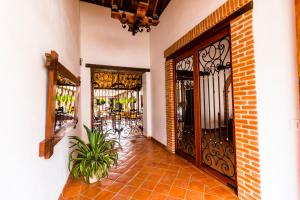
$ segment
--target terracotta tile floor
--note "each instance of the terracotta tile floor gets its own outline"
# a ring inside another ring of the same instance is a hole
[[[150,140],[143,138],[136,138],[133,140],[127,140],[121,141],[122,145],[122,150],[120,150],[120,157],[118,167],[114,167],[111,171],[109,177],[103,179],[99,182],[92,184],[87,184],[80,180],[69,179],[61,195],[60,200],[71,200],[75,199],[82,200],[146,200],[179,200],[183,199],[190,200],[234,200],[238,199],[233,191],[200,170],[194,167],[194,166],[177,155],[173,155],[167,151],[160,145]]]

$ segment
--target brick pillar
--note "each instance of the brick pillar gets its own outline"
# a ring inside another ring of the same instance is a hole
[[[231,32],[232,54],[232,64],[233,88],[234,102],[235,124],[236,151],[237,169],[238,195],[241,200],[256,200],[261,199],[260,176],[260,163],[259,156],[258,133],[257,115],[256,86],[255,57],[254,59],[254,42],[252,26],[253,23],[252,10],[251,10],[231,21]]]
[[[170,152],[175,153],[175,128],[176,124],[175,119],[176,116],[175,93],[176,86],[175,81],[175,64],[173,60],[167,60],[165,64],[165,77],[166,105],[166,120],[167,140],[167,148]]]

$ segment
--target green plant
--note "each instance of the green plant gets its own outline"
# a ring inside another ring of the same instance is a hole
[[[103,97],[100,101],[100,104],[103,105],[107,102],[106,101]]]
[[[104,98],[99,98],[101,99],[97,99],[97,105],[104,105],[106,103],[106,99]]]
[[[62,95],[57,94],[56,96],[56,100],[58,103],[59,108],[60,107],[62,103]]]
[[[59,102],[61,102],[61,95],[57,94],[56,96],[56,100]]]
[[[70,140],[70,145],[71,151],[69,154],[69,165],[68,165],[71,175],[76,178],[82,176],[86,182],[89,182],[89,178],[96,177],[98,180],[103,177],[108,176],[108,172],[112,165],[117,165],[118,155],[116,149],[117,141],[108,139],[107,136],[108,133],[103,133],[97,130],[92,131],[84,125],[88,138],[89,143],[87,145],[83,140],[76,136],[69,136]]]
[[[134,97],[130,97],[129,100],[130,103],[136,103],[136,98]]]
[[[64,95],[62,96],[61,97],[61,101],[64,105],[66,103],[68,99],[68,95]]]
[[[75,96],[72,96],[71,94],[70,99],[70,101],[72,104],[75,100]]]

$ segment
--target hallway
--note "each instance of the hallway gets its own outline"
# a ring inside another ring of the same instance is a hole
[[[110,199],[117,200],[158,200],[162,199],[167,200],[178,200],[182,199],[199,200],[233,200],[238,199],[233,191],[200,170],[196,168],[191,164],[178,156],[170,153],[161,145],[156,142],[147,139],[143,137],[139,137],[131,140],[125,140],[121,141],[122,149],[119,154],[119,158],[118,167],[112,169],[108,178],[104,178],[100,182],[93,184],[87,184],[80,180],[69,179],[59,200],[71,200],[75,199],[86,200],[106,200]]]

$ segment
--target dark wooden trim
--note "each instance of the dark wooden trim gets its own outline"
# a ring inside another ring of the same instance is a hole
[[[200,161],[198,163],[198,167],[212,176],[219,180],[219,181],[232,188],[233,187],[234,187],[236,191],[237,187],[237,182],[227,177],[221,173],[209,167]],[[198,52],[203,48],[229,35],[229,38],[231,33],[230,30],[230,24],[228,24],[228,26],[224,28],[214,35],[202,42],[202,44],[197,45],[195,49],[197,53]],[[236,168],[237,170],[236,162],[235,164],[235,170],[237,173]],[[200,153],[202,152],[202,148],[201,146]],[[202,135],[202,130],[200,130],[200,131]],[[233,111],[233,116],[234,114],[234,109]],[[200,157],[202,157],[201,154]],[[233,100],[233,95],[232,98]],[[200,103],[200,98],[199,101]],[[235,158],[236,160],[236,155]]]
[[[194,55],[194,49],[192,48],[193,49],[189,49],[185,52],[181,52],[183,53],[179,55],[175,58],[174,59],[175,65],[176,67],[176,63],[184,59]]]
[[[232,189],[237,193],[237,182],[225,176],[219,172],[209,167],[204,164],[201,164],[198,168],[202,170],[214,178],[218,180],[222,183],[228,186]],[[233,186],[234,188],[231,187]]]
[[[205,32],[200,35],[200,36],[188,43],[183,47],[172,54],[170,56],[166,57],[166,60],[173,59],[179,56],[184,53],[190,49],[195,48],[195,46],[213,35],[217,34],[218,32],[228,26],[229,26],[230,22],[231,21],[241,15],[252,9],[253,9],[253,3],[252,1],[250,2],[238,10],[228,17]]]
[[[233,70],[231,66],[232,73],[231,71],[231,83],[232,91],[231,96],[232,102],[233,118],[232,136],[233,140],[234,148],[235,159],[234,160],[235,164],[234,162],[235,167],[236,177],[237,180],[237,162],[236,149],[236,145],[235,128],[235,110],[234,97],[234,93],[233,82],[234,84],[233,77]],[[231,35],[231,28],[230,26],[229,32],[230,32],[229,36],[230,40],[230,49],[231,61],[233,60],[232,57],[232,49],[231,44],[232,46]],[[237,183],[235,185],[237,190]]]
[[[154,12],[155,13],[159,16],[161,16],[164,11],[169,4],[171,0],[166,0],[160,1],[158,2],[157,0],[155,1],[150,1],[149,3],[149,7],[146,13],[147,16],[152,16]],[[126,0],[122,0],[121,2],[119,1],[115,1],[119,8],[123,9],[128,12],[133,13],[137,12],[136,11],[136,5],[138,1]],[[112,9],[112,1],[110,0],[97,0],[99,1],[93,0],[81,0],[81,1],[92,4]],[[126,4],[124,3],[125,1],[126,3]]]
[[[199,73],[200,69],[199,68],[199,52],[197,51],[194,52],[193,61],[193,68],[194,74],[193,72],[194,86],[194,129],[195,145],[194,143],[195,149],[195,162],[196,166],[199,166],[200,163],[202,163],[201,149],[202,143],[201,130],[201,111],[200,113],[201,105],[200,86],[200,82]]]
[[[213,35],[209,35],[211,36],[207,38],[199,43],[200,44],[195,45],[194,49],[192,50],[197,51],[199,51],[208,46],[225,37],[229,35],[230,35],[230,24],[227,24],[227,26],[222,28],[223,29],[221,29],[216,33]]]
[[[237,185],[236,181],[229,178],[217,171],[203,164],[202,159],[202,153],[201,140],[202,136],[201,121],[201,105],[200,88],[201,84],[199,78],[199,65],[198,61],[199,57],[199,50],[204,48],[218,40],[227,36],[230,35],[230,21],[221,24],[220,27],[214,27],[214,31],[212,36],[212,34],[193,41],[194,44],[188,45],[179,51],[172,55],[172,59],[174,59],[174,65],[181,60],[193,55],[193,66],[194,94],[194,102],[200,102],[194,104],[194,119],[195,141],[195,159],[192,159],[192,157],[185,153],[176,148],[176,153],[178,154],[187,160],[195,164],[196,166],[230,187],[234,187],[236,189]],[[174,95],[174,101],[177,102],[177,92],[175,88]],[[175,85],[177,80],[176,71],[176,67],[174,68],[175,80]],[[177,142],[177,133],[175,136]],[[176,119],[176,124],[178,123]],[[174,104],[177,106],[177,103]],[[177,107],[174,109],[177,110]],[[177,129],[177,124],[176,128]]]
[[[54,141],[53,138],[55,126],[55,103],[56,87],[57,75],[58,55],[55,51],[51,51],[51,52],[52,53],[44,55],[46,56],[46,66],[48,69],[48,77],[47,106],[46,121],[45,140],[40,143],[39,154],[40,157],[44,156],[46,159],[50,158],[53,154]]]
[[[174,85],[174,110],[176,111],[175,114],[174,121],[175,119],[174,125],[175,123],[175,152],[190,162],[194,164],[195,164],[195,158],[194,158],[188,154],[182,151],[178,148],[177,140],[178,138],[177,134],[178,130],[177,129],[178,125],[177,110],[178,106],[177,95],[178,95],[177,90],[177,81],[179,80],[177,76],[176,65],[178,62],[193,55],[193,49],[191,49],[187,51],[182,53],[182,54],[175,58],[173,58],[174,70],[173,68],[174,80],[173,81]],[[194,74],[194,72],[195,71],[191,72],[193,78]]]
[[[192,156],[183,151],[179,149],[176,149],[176,154],[180,156],[191,163],[196,166],[196,159]]]
[[[51,51],[51,53],[45,53],[46,61],[45,65],[48,70],[48,79],[47,102],[46,125],[45,134],[45,138],[39,145],[39,156],[48,159],[53,155],[54,146],[64,137],[66,131],[71,127],[75,128],[78,121],[78,115],[79,95],[80,77],[77,77],[70,72],[67,68],[58,61],[58,55],[55,51]],[[67,124],[59,130],[55,132],[55,108],[56,100],[55,98],[56,94],[57,82],[57,78],[58,74],[69,80],[72,84],[76,86],[75,100],[74,104],[74,117],[73,121]]]
[[[141,73],[150,72],[150,69],[148,68],[138,68],[130,67],[118,66],[106,65],[90,64],[86,64],[87,69],[88,68],[97,69],[105,71],[120,71],[118,72],[122,71],[126,72],[130,71],[131,72]]]
[[[63,76],[68,79],[72,82],[76,84],[76,86],[79,86],[80,84],[80,77],[76,77],[72,72],[68,70],[65,66],[58,62],[58,66],[57,71]]]

